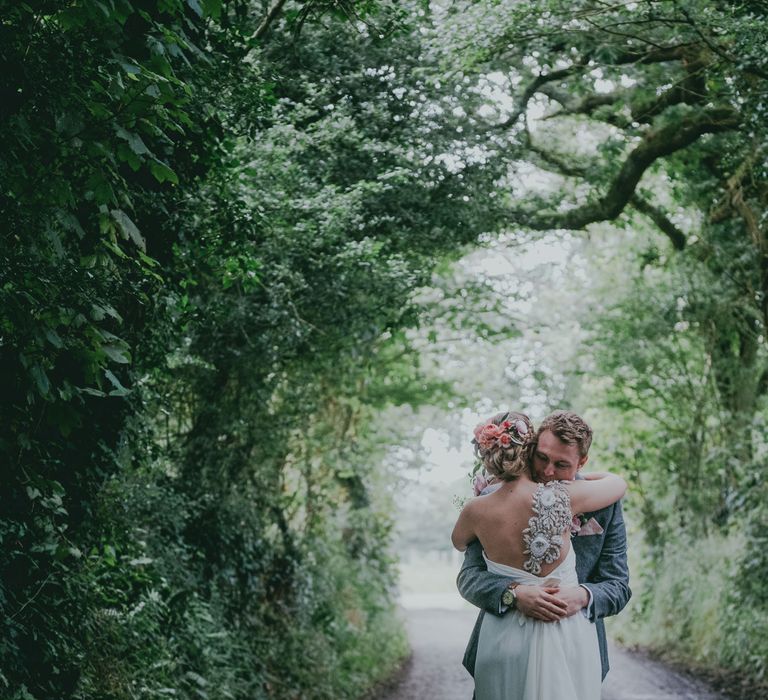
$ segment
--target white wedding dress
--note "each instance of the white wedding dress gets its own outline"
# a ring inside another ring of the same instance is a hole
[[[484,615],[480,633],[474,674],[477,700],[599,700],[601,693],[602,674],[596,627],[580,612],[556,622],[544,622],[526,616],[514,609],[501,617],[490,614]],[[562,562],[544,578],[524,570],[497,563],[484,556],[489,571],[511,578],[521,584],[573,586],[578,585],[573,547]]]

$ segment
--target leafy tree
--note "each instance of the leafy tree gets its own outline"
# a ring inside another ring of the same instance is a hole
[[[418,321],[413,291],[428,279],[431,266],[491,225],[498,211],[480,208],[472,195],[489,187],[494,169],[456,170],[436,156],[450,150],[451,141],[423,107],[432,90],[418,74],[421,41],[415,8],[309,4],[296,11],[275,4],[266,15],[241,2],[22,4],[3,14],[3,63],[19,69],[3,73],[3,137],[2,370],[10,385],[2,406],[5,489],[2,502],[4,637],[0,679],[10,697],[155,697],[172,692],[209,697],[356,697],[403,655],[403,639],[392,612],[388,501],[375,467],[379,449],[365,438],[376,409],[392,401],[419,401],[423,382],[410,362],[404,328]]]
[[[613,6],[593,2],[563,3],[549,0],[508,6],[483,4],[451,9],[443,23],[454,37],[447,50],[463,57],[462,72],[469,68],[478,76],[496,75],[509,96],[470,121],[474,131],[487,135],[520,173],[546,173],[552,196],[533,193],[514,175],[507,195],[508,223],[538,230],[583,228],[598,221],[616,221],[629,226],[639,215],[653,222],[667,237],[674,250],[685,250],[715,275],[732,281],[728,297],[740,310],[718,326],[719,347],[713,349],[714,375],[732,417],[731,428],[749,424],[765,387],[766,367],[758,339],[768,320],[765,303],[764,176],[761,153],[765,143],[765,65],[759,45],[767,24],[749,3],[722,4],[662,1]],[[693,226],[676,223],[686,216],[701,224]],[[484,40],[468,44],[465,37],[481,35]],[[734,362],[744,366],[733,372]],[[573,140],[579,132],[582,144]]]

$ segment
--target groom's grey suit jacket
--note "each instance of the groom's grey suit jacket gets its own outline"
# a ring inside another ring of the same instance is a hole
[[[601,534],[576,536],[571,539],[575,554],[578,580],[590,590],[593,600],[591,620],[596,623],[601,659],[603,679],[609,670],[607,647],[603,618],[620,612],[631,598],[626,552],[627,542],[621,501],[601,510],[585,514],[587,519],[594,517],[604,530]],[[480,543],[476,540],[469,545],[465,554],[464,562],[457,578],[457,584],[460,594],[468,601],[481,609],[462,662],[473,677],[480,630],[485,611],[499,616],[501,596],[512,579],[488,572],[483,556]]]

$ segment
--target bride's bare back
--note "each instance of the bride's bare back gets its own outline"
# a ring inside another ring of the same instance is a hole
[[[524,539],[524,531],[529,528],[530,519],[535,517],[534,501],[540,486],[526,477],[512,482],[503,483],[496,491],[473,502],[473,510],[472,517],[476,534],[488,558],[498,563],[524,570],[526,562],[531,560],[531,555]],[[542,562],[539,572],[531,572],[544,577],[555,569],[568,553],[571,544],[567,525],[559,533],[562,538],[558,556],[550,562]],[[570,508],[568,520],[570,523]]]
[[[570,524],[573,513],[590,512],[604,507],[623,497],[627,482],[615,475],[602,473],[589,475],[585,480],[569,482],[553,482],[548,485],[536,484],[526,474],[512,481],[504,482],[494,493],[474,499],[463,508],[452,534],[453,545],[462,551],[474,539],[478,538],[489,560],[545,577],[561,563],[570,550]]]

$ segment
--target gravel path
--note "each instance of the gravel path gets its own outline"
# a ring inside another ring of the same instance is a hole
[[[464,649],[477,616],[474,610],[450,610],[421,609],[404,611],[412,652],[412,657],[399,684],[376,700],[471,700],[474,687],[473,681],[461,664]]]
[[[472,700],[473,682],[461,665],[463,651],[476,617],[474,610],[449,610],[422,609],[404,611],[413,652],[412,657],[397,685],[383,692],[376,700]],[[610,651],[611,670],[603,686],[602,700],[726,700],[726,698],[708,688],[701,682],[670,669],[657,661],[613,647]]]

